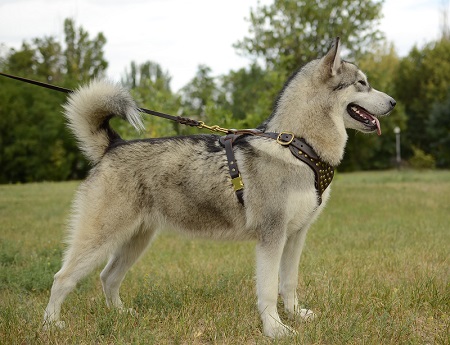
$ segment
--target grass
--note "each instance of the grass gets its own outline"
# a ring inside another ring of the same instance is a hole
[[[62,317],[68,326],[62,331],[43,332],[40,328],[54,273],[59,269],[63,250],[64,226],[77,183],[50,183],[0,186],[0,344],[298,344],[450,344],[450,268],[449,264],[450,224],[450,172],[390,172],[338,174],[334,183],[332,196],[326,210],[310,231],[300,266],[299,294],[302,305],[312,308],[320,317],[310,324],[281,317],[299,332],[298,336],[273,342],[263,336],[257,311],[254,283],[254,242],[216,242],[189,239],[169,234],[159,236],[141,261],[132,268],[121,287],[124,303],[137,309],[139,316],[135,317],[109,310],[105,306],[97,271],[81,283],[63,305]]]

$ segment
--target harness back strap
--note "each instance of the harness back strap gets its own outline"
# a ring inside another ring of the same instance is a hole
[[[225,147],[228,164],[229,172],[231,179],[232,184],[237,197],[239,202],[244,206],[243,191],[244,185],[241,177],[235,157],[234,152],[232,145],[237,136],[232,134],[224,137],[223,143]]]
[[[322,195],[333,179],[334,173],[334,168],[329,164],[320,159],[320,158],[311,146],[302,138],[295,138],[294,134],[286,132],[277,133],[269,132],[263,132],[256,130],[239,130],[231,134],[221,137],[219,141],[225,147],[229,170],[235,192],[240,203],[244,206],[243,193],[244,185],[240,174],[234,154],[233,145],[234,142],[245,135],[251,135],[264,137],[274,139],[279,144],[288,148],[295,157],[305,163],[314,171],[315,177],[315,187],[317,191],[318,204],[322,204]]]

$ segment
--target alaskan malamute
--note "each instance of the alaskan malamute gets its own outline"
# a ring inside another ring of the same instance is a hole
[[[93,166],[88,178],[80,185],[74,201],[66,251],[61,270],[55,275],[49,302],[45,312],[44,327],[64,327],[64,322],[59,320],[62,302],[81,279],[109,257],[109,262],[100,274],[107,306],[125,309],[119,295],[119,288],[126,273],[145,250],[159,230],[172,229],[208,238],[241,240],[254,239],[256,243],[256,274],[257,306],[262,319],[263,333],[270,337],[284,336],[294,331],[281,322],[277,309],[277,296],[281,295],[286,311],[294,316],[306,319],[315,317],[313,311],[300,308],[297,296],[298,266],[307,231],[324,207],[329,196],[331,177],[320,176],[324,166],[329,174],[341,162],[347,138],[346,127],[365,132],[381,132],[377,117],[387,115],[396,104],[393,98],[372,88],[363,73],[355,65],[340,59],[340,42],[337,38],[326,55],[305,65],[290,78],[279,95],[271,115],[253,134],[242,135],[233,141],[231,162],[217,135],[205,135],[125,141],[108,125],[111,116],[119,116],[139,128],[142,124],[136,105],[128,92],[116,84],[103,81],[95,81],[73,93],[65,107],[65,114],[82,150]],[[236,164],[240,175],[231,182],[230,164]],[[300,143],[310,153],[310,157],[300,149]],[[320,186],[324,177],[326,186]]]

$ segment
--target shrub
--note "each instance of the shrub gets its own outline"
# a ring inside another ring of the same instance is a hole
[[[436,163],[435,159],[432,155],[428,154],[427,154],[422,150],[419,148],[412,146],[413,151],[413,155],[410,159],[409,162],[412,168],[417,169],[434,169],[436,165]]]

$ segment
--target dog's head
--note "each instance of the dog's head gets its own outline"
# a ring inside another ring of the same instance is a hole
[[[394,108],[396,101],[390,96],[371,87],[365,74],[354,64],[341,60],[340,53],[340,39],[336,38],[334,43],[329,51],[323,58],[319,60],[319,69],[321,76],[328,88],[333,94],[333,98],[337,97],[338,101],[337,103],[340,108],[345,127],[350,128],[364,132],[372,132],[377,131],[378,135],[382,134],[379,121],[377,117],[388,115]]]
[[[274,111],[271,116],[261,127],[269,131],[276,132],[289,131],[306,140],[311,144],[319,155],[333,165],[338,165],[342,158],[347,137],[346,128],[350,128],[363,132],[375,132],[382,133],[378,117],[388,115],[393,109],[396,103],[394,99],[386,94],[376,90],[370,86],[364,73],[355,65],[340,58],[340,39],[336,38],[333,45],[324,57],[310,62],[294,73],[286,83],[275,104]]]

